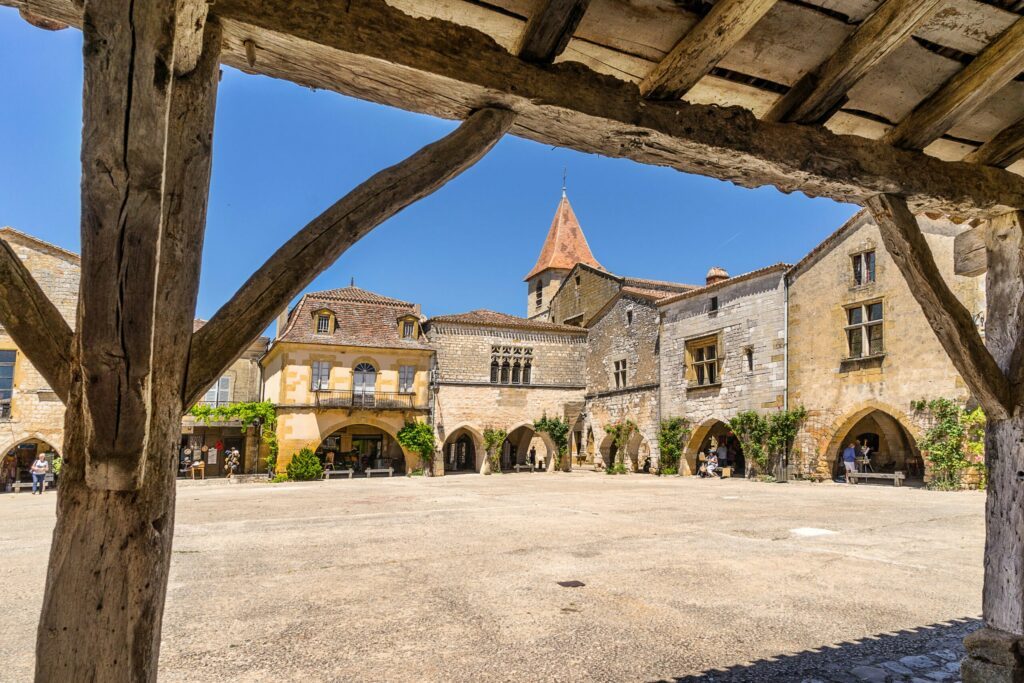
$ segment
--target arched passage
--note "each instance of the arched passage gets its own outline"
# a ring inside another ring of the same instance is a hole
[[[329,425],[322,430],[321,441],[315,451],[323,466],[338,469],[352,469],[360,473],[370,469],[384,469],[390,467],[394,469],[395,474],[403,474],[409,469],[414,469],[419,466],[419,456],[406,452],[396,440],[397,429],[392,425],[374,418],[363,417]]]
[[[32,436],[23,439],[9,446],[3,453],[2,460],[0,460],[0,491],[8,491],[15,482],[31,483],[31,475],[30,470],[32,463],[39,455],[43,455],[50,464],[50,472],[53,473],[53,459],[59,455],[57,449],[41,438]]]
[[[904,418],[897,417],[899,412],[872,404],[864,407],[847,416],[832,432],[832,436],[822,456],[833,479],[844,477],[843,450],[853,443],[859,457],[858,469],[863,469],[866,463],[874,472],[889,473],[902,470],[908,477],[923,476],[923,463],[916,439]]]
[[[502,471],[514,469],[516,465],[524,466],[532,465],[534,469],[545,469],[557,453],[553,443],[545,433],[536,432],[531,423],[524,423],[509,430],[501,451],[500,462]]]
[[[720,465],[732,467],[733,476],[742,476],[746,474],[747,463],[741,445],[729,426],[725,421],[711,417],[700,425],[694,430],[684,452],[684,460],[687,471],[682,474],[698,474],[698,460],[701,453],[707,454],[713,450],[719,458]]]
[[[457,472],[478,472],[482,464],[483,450],[483,443],[482,436],[475,430],[468,426],[460,426],[447,434],[442,449],[442,454],[444,461],[444,470],[445,474]]]

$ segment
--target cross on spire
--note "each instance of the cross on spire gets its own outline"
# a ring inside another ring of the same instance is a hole
[[[562,196],[566,198],[566,186],[567,168],[563,166],[563,175]]]

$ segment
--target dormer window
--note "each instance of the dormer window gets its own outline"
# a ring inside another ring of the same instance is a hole
[[[413,339],[415,332],[415,324],[411,321],[404,321],[402,327],[402,338],[407,339]]]
[[[331,330],[330,329],[331,317],[327,314],[320,314],[317,316],[316,329],[317,334],[330,334]]]
[[[716,295],[710,298],[709,310],[712,312],[719,311],[719,299]]]

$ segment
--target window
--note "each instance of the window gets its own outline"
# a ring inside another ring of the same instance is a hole
[[[231,382],[229,376],[222,376],[208,391],[204,398],[203,403],[214,406],[230,404],[231,398]]]
[[[535,292],[536,298],[535,300],[537,308],[541,308],[543,304],[543,282],[538,279]]]
[[[404,365],[399,367],[399,392],[406,393],[413,391],[413,387],[415,372],[415,367]]]
[[[711,337],[691,341],[687,343],[686,350],[688,361],[687,378],[690,385],[695,386],[712,386],[720,383],[720,368],[719,364],[721,355],[718,350],[718,337]]]
[[[327,314],[320,314],[317,316],[316,329],[317,334],[330,334],[331,332],[330,326],[331,320],[331,316]]]
[[[4,350],[0,352],[0,418],[10,418],[10,403],[13,391],[13,376],[17,352],[13,350]]]
[[[633,321],[633,312],[631,309],[626,311],[626,322],[627,326],[631,326]]]
[[[752,372],[754,368],[753,349],[747,348],[745,351],[746,358],[748,370],[750,372]]]
[[[375,391],[376,377],[376,369],[372,364],[363,362],[356,365],[354,369],[353,378],[353,385],[355,393],[364,394],[371,394]]]
[[[326,361],[314,361],[312,364],[312,375],[311,388],[315,391],[329,389],[329,380],[331,369],[331,364]]]
[[[531,383],[532,357],[532,349],[521,347],[508,347],[495,344],[492,348],[492,358],[490,368],[490,382],[504,384],[527,384]]]
[[[711,297],[710,301],[709,310],[712,312],[719,310],[719,300],[717,296]]]
[[[862,304],[846,309],[847,320],[846,331],[848,342],[849,358],[858,358],[879,355],[884,352],[883,341],[883,307],[881,302]]]
[[[875,251],[868,251],[852,256],[852,262],[854,278],[854,282],[856,286],[868,284],[875,282],[876,276],[876,266]]]
[[[626,386],[627,380],[627,360],[625,359],[614,361],[613,379],[614,377],[615,388],[621,388]]]
[[[402,331],[402,337],[406,339],[410,339],[414,337],[415,330],[415,326],[413,321],[404,321]]]

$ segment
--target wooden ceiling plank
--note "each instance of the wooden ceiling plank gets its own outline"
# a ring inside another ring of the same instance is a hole
[[[586,11],[591,0],[540,0],[540,5],[531,17],[525,28],[519,45],[518,54],[521,58],[530,62],[543,64],[552,63],[564,50]]]
[[[834,54],[813,71],[802,77],[787,94],[782,97],[764,118],[769,121],[783,121],[810,124],[824,122],[841,104],[847,93],[863,76],[866,72],[910,38],[913,31],[934,14],[942,4],[942,0],[887,0],[851,33]]]
[[[532,66],[478,31],[446,21],[413,17],[379,0],[319,0],[315,12],[297,13],[287,0],[219,0],[210,10],[225,29],[225,44],[221,62],[240,69],[447,119],[464,119],[475,109],[498,105],[518,113],[510,133],[533,141],[728,180],[744,187],[774,186],[785,192],[796,191],[858,204],[879,193],[902,194],[914,211],[928,210],[970,218],[995,216],[1024,206],[1024,177],[992,167],[946,161],[857,136],[835,135],[822,127],[761,122],[748,110],[676,101],[662,102],[641,99],[637,85],[598,73],[576,62]],[[32,0],[33,11],[80,27],[81,17],[72,0]],[[248,39],[255,43],[255,65],[249,68],[244,44]],[[24,0],[0,0],[0,4],[22,5]]]
[[[945,133],[963,117],[969,114],[1024,70],[1024,19],[1019,19],[967,65],[918,106],[883,138],[888,143],[904,149],[922,149]]]
[[[640,92],[645,97],[662,100],[673,100],[681,98],[727,54],[775,4],[777,0],[719,0],[702,20],[677,42],[671,51],[645,78],[640,85]]]
[[[1022,118],[1001,131],[989,141],[964,157],[964,161],[1003,168],[1008,167],[1024,156],[1024,118]]]

